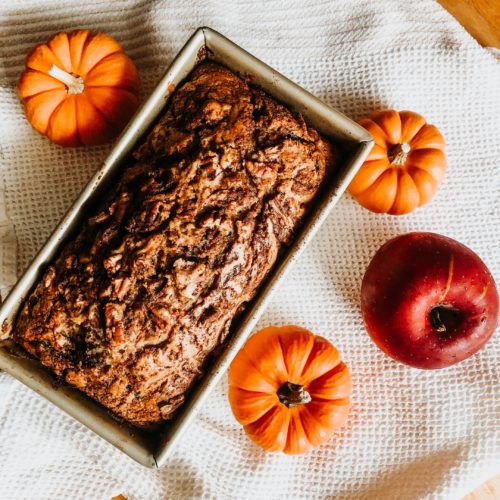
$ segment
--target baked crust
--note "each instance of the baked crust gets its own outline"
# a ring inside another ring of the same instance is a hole
[[[15,340],[56,374],[134,425],[147,428],[171,418],[202,369],[209,353],[227,337],[232,321],[252,297],[276,260],[282,246],[288,244],[333,160],[332,147],[301,119],[261,91],[253,88],[225,67],[211,63],[201,63],[175,93],[165,114],[134,154],[135,162],[126,168],[115,186],[105,195],[101,205],[49,268],[21,310],[14,334]]]

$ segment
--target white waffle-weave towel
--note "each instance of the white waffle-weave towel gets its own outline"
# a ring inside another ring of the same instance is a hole
[[[298,323],[334,341],[352,370],[354,383],[353,410],[346,427],[327,444],[303,457],[266,454],[255,447],[244,435],[229,411],[224,378],[165,468],[154,472],[140,467],[6,374],[0,374],[0,497],[4,499],[106,499],[121,492],[130,500],[205,498],[229,499],[352,498],[388,499],[457,498],[500,470],[499,380],[500,342],[498,335],[478,355],[452,368],[431,372],[413,370],[388,359],[373,344],[363,329],[358,300],[361,276],[375,250],[390,237],[411,230],[430,230],[454,237],[477,251],[500,281],[499,245],[500,241],[500,64],[493,52],[480,47],[453,18],[432,1],[404,2],[397,0],[279,0],[127,1],[3,0],[0,7],[0,173],[6,208],[18,239],[17,274],[21,272],[110,148],[64,149],[51,144],[28,126],[14,90],[27,50],[56,31],[85,27],[114,35],[138,65],[145,97],[194,28],[205,24],[220,31],[333,106],[355,118],[384,107],[416,110],[441,129],[448,143],[449,172],[434,202],[409,216],[399,218],[370,214],[346,195],[275,296],[259,325]],[[7,287],[12,280],[14,239],[0,207],[0,285]]]

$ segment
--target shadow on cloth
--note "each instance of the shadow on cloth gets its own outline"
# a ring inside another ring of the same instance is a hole
[[[362,499],[407,500],[424,497],[438,490],[440,485],[443,484],[443,478],[456,466],[463,460],[466,453],[462,446],[456,446],[449,449],[439,451],[414,461],[390,472],[382,475],[366,484],[360,485],[358,490],[337,491],[333,495],[326,498],[353,498]],[[401,485],[405,486],[406,495],[401,497]],[[399,484],[398,488],[394,490],[394,484]]]
[[[187,461],[183,459],[173,459],[168,462],[160,472],[160,476],[164,476],[167,480],[169,484],[175,484],[175,486],[172,490],[168,492],[170,498],[178,498],[201,499],[206,491],[204,493],[204,483],[200,475],[200,472]],[[170,478],[166,478],[165,476],[170,476]]]
[[[359,310],[360,304],[360,293],[362,278],[370,260],[381,245],[391,238],[406,231],[404,220],[394,218],[388,215],[370,214],[363,208],[346,192],[337,206],[333,208],[332,212],[318,233],[317,238],[328,237],[329,251],[328,255],[323,254],[314,243],[310,247],[316,261],[320,263],[324,271],[324,278],[334,292],[348,305],[350,310]],[[357,216],[351,217],[346,220],[339,220],[348,213],[360,212]],[[352,237],[346,238],[347,231]],[[346,245],[351,247],[346,251]],[[387,225],[388,218],[392,218]]]

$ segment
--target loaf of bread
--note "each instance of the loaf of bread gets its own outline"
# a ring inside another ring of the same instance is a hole
[[[21,310],[14,333],[15,340],[59,377],[101,403],[119,417],[139,427],[150,428],[172,417],[203,369],[209,355],[229,334],[232,322],[256,292],[285,245],[289,244],[310,202],[333,163],[332,147],[298,116],[221,65],[206,62],[199,65],[173,96],[169,107],[102,201],[51,265]]]

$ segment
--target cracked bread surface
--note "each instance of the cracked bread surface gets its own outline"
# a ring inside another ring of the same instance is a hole
[[[202,62],[174,94],[166,111],[134,155],[134,160],[122,173],[80,230],[48,268],[21,310],[13,338],[57,375],[101,403],[119,417],[136,426],[150,428],[171,418],[202,371],[208,356],[227,336],[234,318],[245,308],[274,264],[282,248],[290,243],[311,201],[334,162],[333,147],[303,121],[303,119],[219,64]]]

